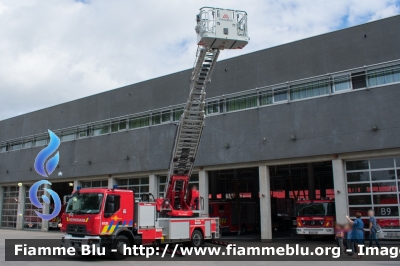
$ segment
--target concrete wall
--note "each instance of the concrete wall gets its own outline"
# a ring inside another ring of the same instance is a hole
[[[330,154],[400,147],[398,114],[400,110],[397,100],[400,96],[400,84],[380,88],[312,99],[208,117],[196,162],[196,166],[202,166]],[[375,22],[283,45],[219,62],[216,67],[211,83],[207,88],[207,98],[254,88],[392,60],[400,59],[400,15]],[[46,132],[49,129],[58,129],[186,102],[188,90],[189,69],[178,73],[121,88],[5,120],[0,121],[0,141]],[[175,125],[169,124],[61,143],[60,149],[60,169],[64,178],[167,169],[175,132]],[[38,180],[37,174],[29,169],[33,164],[35,157],[43,147],[0,153],[0,182]],[[378,131],[371,131],[371,124],[379,127]],[[297,140],[289,139],[292,134],[296,134]],[[229,142],[229,150],[223,146]],[[131,160],[124,160],[127,154]]]

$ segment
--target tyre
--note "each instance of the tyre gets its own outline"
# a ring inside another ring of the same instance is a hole
[[[304,235],[304,238],[307,240],[312,240],[313,236],[311,235]]]
[[[197,230],[194,230],[191,236],[191,246],[194,247],[198,247],[202,246],[204,242],[204,238],[202,232],[200,230],[196,229]]]
[[[118,235],[114,241],[113,246],[112,244],[112,249],[116,249],[118,251],[116,252],[111,252],[111,255],[113,259],[117,260],[121,260],[126,258],[126,255],[123,254],[123,249],[125,244],[128,248],[130,246],[130,242],[128,238],[127,237],[122,235]]]

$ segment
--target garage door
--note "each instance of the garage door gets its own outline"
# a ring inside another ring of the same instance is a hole
[[[368,223],[367,213],[369,209],[373,209],[379,225],[382,227],[385,238],[395,238],[400,239],[399,201],[400,195],[400,158],[382,158],[376,159],[350,161],[346,161],[346,172],[348,192],[349,213],[353,218],[356,212],[360,212],[365,223]]]
[[[4,228],[15,228],[16,226],[18,208],[19,188],[18,186],[10,186],[8,187],[3,187],[4,191],[3,194],[3,198],[1,220],[1,227]]]

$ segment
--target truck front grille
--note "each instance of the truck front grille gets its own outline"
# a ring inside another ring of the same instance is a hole
[[[67,233],[74,235],[85,234],[86,234],[86,226],[84,225],[68,225],[67,228]]]
[[[313,226],[319,226],[324,224],[324,221],[323,220],[315,221],[311,220],[313,221],[308,221],[308,220],[306,221],[302,221],[303,226],[304,225]]]

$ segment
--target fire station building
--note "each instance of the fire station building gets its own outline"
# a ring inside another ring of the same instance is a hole
[[[289,43],[218,62],[214,70],[211,83],[207,85],[206,108],[206,122],[189,185],[198,187],[201,200],[197,215],[201,216],[210,213],[209,203],[215,201],[253,201],[256,205],[255,216],[263,239],[272,238],[275,216],[296,217],[295,209],[288,205],[284,211],[274,205],[274,199],[283,198],[294,201],[303,198],[335,198],[337,222],[344,222],[347,214],[353,217],[357,211],[365,216],[368,209],[374,209],[379,223],[388,237],[400,237],[399,215],[400,179],[400,15]],[[52,183],[51,188],[62,197],[78,187],[114,187],[135,189],[137,196],[149,192],[158,197],[163,195],[177,124],[187,99],[191,69],[142,82],[0,121],[0,228],[14,228],[20,230],[48,230],[49,223],[38,218],[27,191],[34,182],[45,179],[34,171],[35,156],[49,143],[48,128],[62,140],[59,149],[60,161],[55,171],[47,179]]]

